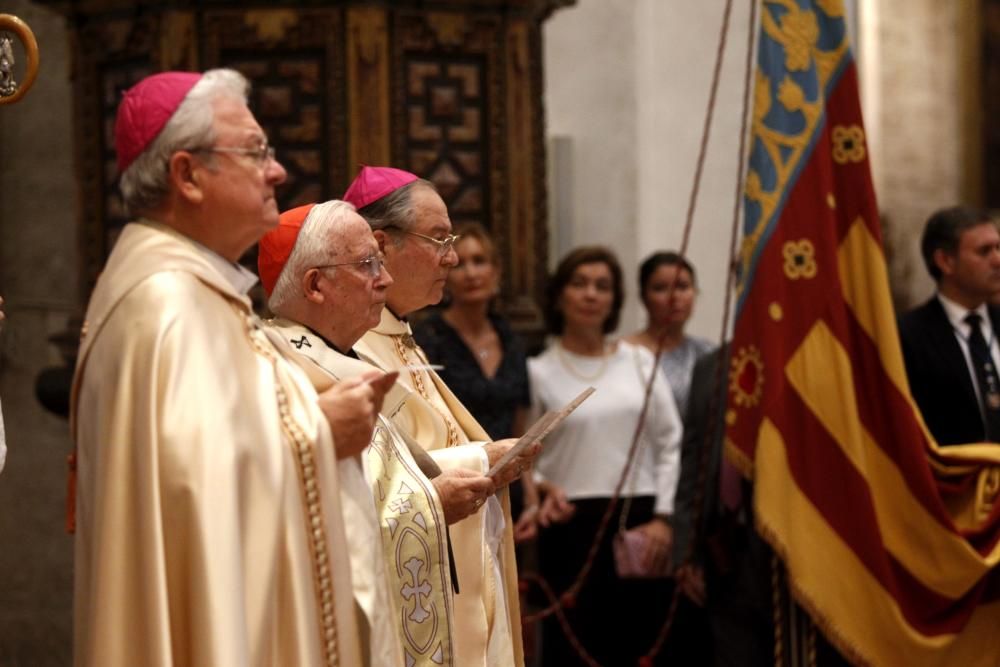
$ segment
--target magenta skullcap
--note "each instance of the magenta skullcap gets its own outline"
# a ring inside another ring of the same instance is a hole
[[[201,79],[202,74],[190,72],[163,72],[145,78],[125,92],[118,109],[115,127],[115,145],[119,172],[126,170],[143,151],[150,145],[172,116],[193,86]]]
[[[353,204],[356,209],[360,209],[402,187],[418,180],[418,176],[406,171],[389,167],[378,167],[362,166],[361,170],[344,195],[343,200]]]

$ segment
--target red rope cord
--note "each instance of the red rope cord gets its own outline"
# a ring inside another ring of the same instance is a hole
[[[750,14],[748,23],[740,133],[737,166],[737,175],[733,200],[727,273],[723,313],[719,342],[720,353],[725,344],[730,320],[733,290],[732,262],[735,257],[745,173],[744,171],[750,91],[753,68],[753,50],[757,16],[757,0],[750,0]],[[725,355],[720,354],[716,367],[703,441],[699,453],[698,470],[690,535],[682,562],[689,562],[693,556],[703,512],[709,452],[715,440],[716,430],[719,426],[718,414],[721,391],[726,375]],[[675,587],[668,614],[651,649],[646,656],[650,661],[658,655],[671,629],[681,593],[679,587]],[[728,1],[716,68],[717,73],[724,49],[730,5]]]
[[[524,626],[555,614],[567,639],[584,662],[594,667],[600,666],[587,652],[573,631],[563,611],[566,606],[571,606],[589,575],[635,457],[648,412],[651,395],[666,336],[666,331],[658,339],[653,372],[646,384],[643,403],[625,466],[597,530],[586,559],[573,583],[560,597],[556,595],[544,578],[534,573],[522,574],[522,580],[537,584],[550,603],[547,607],[522,619]],[[678,254],[684,259],[689,244],[716,103],[732,8],[732,0],[727,0],[720,31],[711,87],[681,244]],[[743,160],[745,149],[753,41],[756,18],[757,0],[751,0],[738,163],[730,238],[730,264],[727,268],[727,274],[732,272],[731,261],[735,256],[741,198],[743,186]],[[639,661],[642,665],[651,662],[659,652],[672,626],[679,600],[679,589],[675,588],[667,616],[649,653]],[[703,498],[707,459],[705,453],[714,434],[714,420],[711,420],[701,455],[693,526],[697,525]],[[728,275],[720,341],[720,346],[725,342],[732,299],[732,279]],[[717,369],[713,401],[717,405],[719,389],[724,375],[724,366],[720,363]],[[677,275],[668,287],[668,298],[675,288]],[[689,543],[686,557],[690,558],[694,543],[693,538]],[[709,414],[714,415],[716,411],[714,404]]]

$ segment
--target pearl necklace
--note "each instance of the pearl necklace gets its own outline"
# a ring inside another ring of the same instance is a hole
[[[608,365],[608,351],[606,342],[602,348],[602,352],[600,356],[600,364],[596,372],[590,375],[580,372],[573,364],[573,362],[569,355],[580,356],[565,349],[560,340],[555,343],[556,354],[560,362],[567,371],[576,378],[584,382],[591,382],[600,378],[606,370]]]

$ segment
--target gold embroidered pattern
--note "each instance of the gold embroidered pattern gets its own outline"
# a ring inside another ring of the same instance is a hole
[[[762,70],[757,70],[755,77],[754,102],[753,117],[755,125],[762,123],[769,112],[771,107],[771,88],[769,79]]]
[[[994,466],[990,466],[981,472],[981,493],[977,505],[977,518],[981,521],[985,521],[992,512],[993,508],[1000,493],[1000,468]]]
[[[785,275],[792,280],[797,280],[801,278],[810,279],[814,278],[818,271],[814,246],[810,240],[803,239],[799,241],[788,241],[783,245],[782,252],[785,261],[783,267]]]
[[[778,99],[787,110],[792,111],[797,111],[802,110],[805,106],[806,101],[805,94],[801,87],[790,77],[786,76],[779,87],[778,94]]]
[[[747,224],[739,255],[741,280],[737,287],[738,296],[742,297],[758,250],[772,224],[792,175],[799,167],[823,116],[826,87],[850,51],[846,29],[835,44],[829,46],[818,38],[829,19],[822,16],[839,16],[834,2],[820,3],[821,14],[803,10],[795,0],[765,0],[762,15],[762,42],[766,40],[784,51],[784,57],[763,63],[756,73],[752,118],[753,158],[746,178]],[[773,113],[775,99],[783,106],[783,114]],[[787,122],[789,112],[799,117],[793,122]]]
[[[812,52],[818,40],[819,34],[819,28],[814,11],[802,11],[794,1],[784,4],[788,10],[780,19],[780,31],[786,55],[785,66],[790,71],[803,71],[809,68],[812,58]]]
[[[413,386],[427,402],[439,415],[443,420],[447,429],[447,446],[454,446],[460,443],[460,439],[457,426],[453,421],[450,415],[441,410],[432,399],[431,393],[427,386],[427,382],[433,382],[430,378],[428,371],[424,370],[410,369],[409,372]],[[402,361],[404,366],[416,363],[425,364],[429,363],[425,356],[421,354],[412,336],[412,334],[391,335],[397,355]],[[408,351],[412,351],[417,358],[416,362],[410,359]]]
[[[835,162],[842,165],[851,162],[857,163],[865,159],[866,155],[864,130],[858,125],[853,124],[849,126],[838,125],[834,127],[832,133],[832,156]]]
[[[417,667],[433,667],[439,665],[453,665],[451,583],[448,567],[447,538],[444,519],[433,500],[435,496],[431,482],[421,475],[396,448],[403,441],[393,433],[394,425],[380,417],[367,456],[372,477],[376,480],[374,498],[380,521],[384,549],[389,567],[386,572],[397,604],[397,617],[402,633],[405,664]]]
[[[817,6],[830,17],[841,17],[844,13],[843,3],[839,0],[816,0]]]
[[[325,526],[313,453],[313,445],[303,429],[292,416],[287,393],[281,382],[278,369],[278,357],[260,330],[254,318],[244,315],[248,337],[255,352],[269,361],[272,368],[282,430],[291,443],[300,480],[300,486],[306,511],[306,533],[309,539],[320,620],[320,638],[324,666],[335,667],[340,664],[334,597],[333,579],[329,567]]]
[[[740,350],[738,355],[733,359],[730,374],[730,390],[733,394],[733,400],[738,407],[751,407],[758,404],[762,395],[764,380],[764,366],[760,351],[757,347],[751,345]]]
[[[413,365],[414,361],[410,359],[408,350],[416,350],[412,336],[407,335],[392,335],[391,338],[393,342],[397,356],[401,359],[403,366]],[[424,398],[429,400],[429,395],[423,379],[423,372],[413,369],[409,369],[409,373],[413,386]],[[419,363],[424,363],[421,359]]]

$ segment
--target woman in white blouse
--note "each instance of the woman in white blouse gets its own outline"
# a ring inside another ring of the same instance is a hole
[[[546,320],[553,341],[543,354],[528,361],[533,411],[536,415],[564,405],[589,385],[598,390],[547,438],[536,463],[536,478],[546,495],[538,516],[543,529],[539,538],[540,570],[557,594],[566,590],[576,578],[624,470],[644,399],[645,381],[653,372],[653,355],[642,346],[607,339],[617,326],[623,299],[621,268],[613,254],[604,247],[582,247],[564,257],[549,284]],[[592,571],[572,606],[565,611],[575,634],[591,657],[605,665],[633,665],[650,648],[668,607],[671,582],[667,579],[622,579],[616,573],[611,544],[623,510],[627,508],[626,527],[639,529],[646,537],[645,561],[654,567],[667,562],[673,536],[669,524],[679,467],[680,420],[668,384],[657,374],[638,452],[621,493],[631,501],[616,505],[611,524],[601,543]],[[566,640],[557,620],[550,616],[543,629],[543,665],[579,665],[578,653]]]

